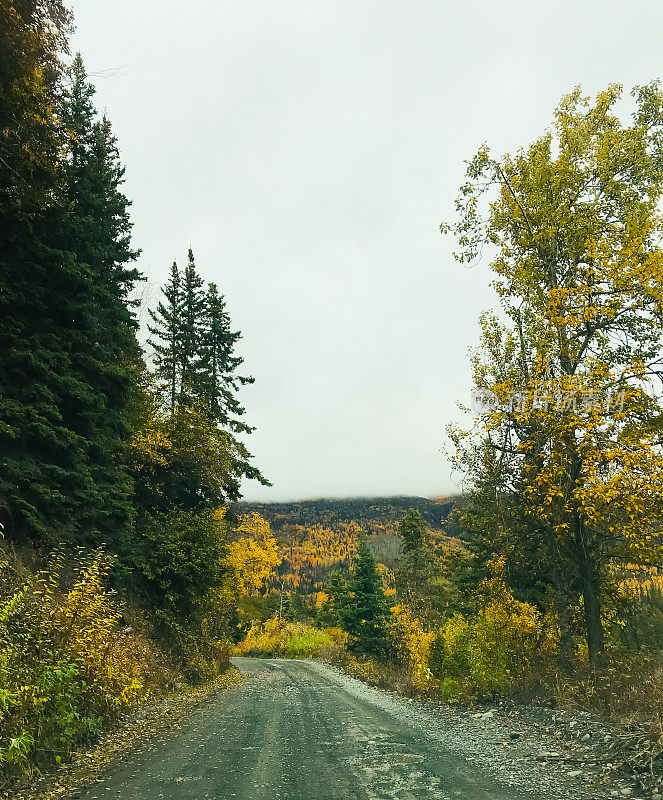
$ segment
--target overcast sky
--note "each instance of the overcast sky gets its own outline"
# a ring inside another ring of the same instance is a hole
[[[439,235],[439,222],[453,217],[453,201],[467,160],[484,140],[499,154],[526,144],[545,130],[560,96],[578,84],[592,93],[615,81],[630,87],[661,75],[663,4],[658,0],[559,0],[555,2],[480,0],[339,1],[301,0],[74,0],[78,48],[97,87],[97,105],[112,118],[127,169],[126,193],[133,201],[135,244],[142,249],[140,264],[154,298],[174,258],[183,264],[190,245],[204,278],[216,281],[226,296],[233,321],[244,333],[240,351],[257,382],[243,392],[248,421],[258,427],[249,442],[257,464],[274,483],[273,489],[246,484],[246,499],[278,500],[332,496],[410,494],[433,496],[457,490],[443,451],[446,423],[462,418],[456,403],[470,401],[467,348],[476,343],[478,313],[495,305],[486,264],[468,269],[452,260],[453,241]]]

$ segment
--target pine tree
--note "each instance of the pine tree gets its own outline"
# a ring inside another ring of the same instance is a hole
[[[361,537],[355,561],[354,571],[349,585],[350,598],[342,611],[343,628],[354,638],[351,648],[369,655],[383,656],[388,652],[387,627],[389,612],[387,601],[377,569],[373,550],[365,537]]]
[[[162,289],[165,300],[160,301],[155,312],[150,310],[150,316],[154,324],[148,327],[152,337],[148,341],[152,348],[156,375],[165,385],[165,397],[170,410],[174,410],[180,394],[183,335],[183,311],[184,299],[182,279],[177,263],[173,262],[169,279]]]

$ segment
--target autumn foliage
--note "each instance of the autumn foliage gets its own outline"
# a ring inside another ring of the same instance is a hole
[[[94,741],[108,721],[133,704],[144,700],[152,690],[161,688],[169,676],[151,644],[131,630],[123,630],[121,606],[106,588],[111,559],[99,550],[91,554],[65,557],[61,552],[53,555],[47,568],[24,578],[25,569],[17,562],[2,558],[0,562],[0,765],[5,776],[58,761],[81,743]]]

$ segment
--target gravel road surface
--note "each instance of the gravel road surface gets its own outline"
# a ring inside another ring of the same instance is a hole
[[[327,665],[311,661],[233,659],[246,678],[242,684],[222,693],[192,714],[174,735],[153,738],[146,747],[125,757],[90,788],[77,795],[84,800],[207,800],[433,800],[587,800],[601,796],[590,788],[587,776],[570,776],[539,759],[544,745],[526,737],[511,742],[508,729],[488,714],[482,717],[428,707],[372,688]]]

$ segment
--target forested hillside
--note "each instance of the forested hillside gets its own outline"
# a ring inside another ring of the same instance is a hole
[[[320,525],[333,526],[337,523],[346,523],[355,522],[373,532],[377,533],[399,522],[405,511],[410,508],[416,508],[428,524],[434,528],[446,528],[447,532],[459,530],[453,512],[463,506],[463,499],[460,495],[430,499],[418,497],[387,497],[367,498],[321,499],[276,503],[241,502],[235,506],[238,513],[256,512],[268,519],[276,533],[291,525]]]

